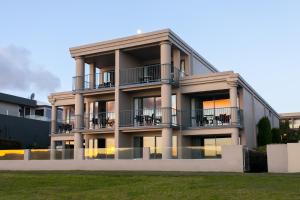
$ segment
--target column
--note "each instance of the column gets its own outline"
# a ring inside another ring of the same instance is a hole
[[[95,86],[96,83],[95,80],[96,82],[96,70],[95,65],[94,63],[90,63],[89,66],[89,87],[90,89],[94,89],[96,88],[96,84]]]
[[[55,160],[55,156],[56,142],[53,140],[51,140],[50,153],[50,160]]]
[[[65,141],[62,141],[62,160],[66,159],[66,152]]]
[[[234,128],[231,134],[231,137],[233,145],[239,145],[239,129],[238,128]]]
[[[51,112],[51,134],[55,134],[57,132],[56,128],[57,122],[57,108],[54,104],[53,102]]]
[[[91,118],[90,109],[90,103],[88,100],[85,104],[86,110],[85,108],[86,112],[84,118],[84,127],[87,129],[89,129],[89,125],[91,125],[89,123]]]
[[[74,133],[74,159],[82,159],[82,151],[83,141],[82,134],[79,130],[83,128],[84,100],[83,96],[82,94],[78,92],[84,88],[84,59],[81,57],[77,57],[75,58],[76,64],[76,75],[78,79],[77,78],[76,86],[75,103],[75,130],[73,131],[79,131]]]
[[[173,50],[173,57],[174,73],[174,79],[175,81],[179,81],[180,71],[180,67],[181,57],[180,50],[176,48],[174,49]]]
[[[66,124],[68,114],[68,110],[66,106],[63,106],[62,120],[64,124],[65,122]]]
[[[230,101],[231,111],[231,124],[233,125],[237,125],[237,107],[238,109],[237,100],[237,83],[235,81],[227,83],[229,84]],[[231,138],[234,145],[239,145],[239,129],[237,128],[233,128],[233,130],[231,134]]]
[[[171,85],[169,81],[170,80],[171,68],[171,43],[166,41],[160,44],[161,56],[161,74],[162,78],[161,95],[162,101],[161,105],[162,109],[162,122],[164,126],[162,130],[162,159],[169,159],[171,158],[172,146],[172,129],[170,125],[171,125],[171,106],[172,108],[171,99],[171,94],[172,96],[171,89]]]
[[[119,130],[120,118],[120,93],[119,89],[120,81],[120,71],[122,56],[120,50],[116,50],[115,53],[115,132],[114,130],[115,146],[116,150],[115,151],[115,159],[117,159],[119,158],[119,154],[120,140],[119,142],[120,136]]]

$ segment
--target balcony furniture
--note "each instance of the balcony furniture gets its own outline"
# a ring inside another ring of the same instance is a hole
[[[153,113],[151,116],[147,115],[145,115],[145,124],[148,125],[153,125],[154,115]]]
[[[136,122],[138,126],[140,126],[144,124],[144,116],[142,115],[136,115],[135,118],[135,122]]]
[[[115,122],[115,120],[114,119],[110,119],[109,116],[106,120],[106,124],[111,127],[113,127]]]
[[[92,118],[93,129],[94,127],[94,130],[97,124],[98,126],[98,119],[96,118]]]

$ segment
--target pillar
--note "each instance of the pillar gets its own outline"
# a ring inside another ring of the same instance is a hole
[[[115,159],[118,159],[119,157],[119,153],[120,143],[119,138],[120,140],[120,133],[119,129],[120,119],[120,92],[119,88],[120,82],[120,71],[122,56],[122,52],[119,51],[121,50],[116,50],[115,53],[115,129],[114,133],[115,143]],[[101,76],[103,75],[102,73]]]
[[[61,157],[62,160],[66,159],[66,152],[65,141],[62,141],[62,159]]]
[[[95,65],[94,63],[90,63],[89,66],[89,88],[91,89],[95,89],[96,87],[96,70]]]
[[[51,140],[50,153],[50,160],[55,160],[55,156],[56,142],[53,140]]]
[[[54,104],[53,102],[51,112],[51,134],[55,134],[57,132],[56,128],[57,122],[57,108]]]
[[[74,148],[74,159],[82,159],[82,155],[81,155],[83,143],[82,133],[79,131],[83,128],[83,124],[84,104],[84,99],[82,94],[78,92],[84,88],[84,59],[81,57],[77,57],[75,58],[76,66],[76,73],[77,79],[76,86],[75,103],[75,119]]]
[[[65,106],[63,106],[62,120],[64,124],[65,123],[67,122],[68,111],[68,108]]]
[[[87,101],[85,105],[86,109],[85,110],[86,112],[84,118],[84,127],[87,129],[89,129],[89,125],[91,125],[89,123],[91,119],[90,106],[90,102]]]
[[[238,128],[234,128],[231,134],[232,144],[235,145],[239,145],[239,129]]]
[[[162,122],[164,126],[163,125],[162,132],[162,159],[170,159],[172,154],[171,155],[172,149],[172,134],[173,132],[171,126],[171,110],[172,104],[171,99],[172,93],[172,89],[169,79],[170,81],[171,67],[171,43],[167,41],[160,43],[161,57],[161,73],[162,79],[161,94],[162,104],[161,102],[162,112]]]
[[[174,79],[175,81],[179,81],[180,71],[180,67],[181,57],[180,50],[176,48],[174,48],[173,51],[173,57],[174,73]]]

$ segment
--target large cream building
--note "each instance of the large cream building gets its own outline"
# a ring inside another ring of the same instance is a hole
[[[270,119],[272,127],[279,127],[279,116],[265,100],[238,74],[231,71],[225,72],[220,72],[174,33],[168,29],[158,31],[140,34],[128,37],[70,48],[70,53],[75,62],[75,75],[73,79],[73,90],[65,92],[53,93],[49,95],[49,101],[52,105],[51,148],[74,148],[74,152],[79,149],[102,149],[101,155],[107,158],[120,158],[123,149],[134,149],[133,158],[141,157],[143,147],[150,147],[150,157],[163,159],[188,157],[192,158],[211,157],[218,156],[220,152],[219,146],[226,145],[243,145],[253,149],[257,146],[256,136],[257,132],[256,125],[260,118],[266,116]],[[56,119],[56,112],[58,108],[63,108],[63,123],[58,123]]]

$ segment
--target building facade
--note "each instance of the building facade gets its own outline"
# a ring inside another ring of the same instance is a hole
[[[265,100],[238,74],[231,71],[225,72],[220,72],[206,60],[169,29],[141,34],[128,37],[70,48],[70,52],[75,61],[75,73],[72,91],[49,94],[48,100],[52,105],[51,148],[74,148],[74,152],[80,149],[98,149],[104,152],[89,156],[118,158],[128,149],[133,149],[133,158],[140,158],[144,147],[150,147],[150,157],[166,159],[174,158],[191,158],[218,157],[221,153],[220,147],[224,145],[244,145],[250,148],[256,148],[256,124],[262,117],[267,116],[270,120],[272,127],[279,127],[279,116]],[[57,109],[63,109],[62,123],[57,121]]]
[[[290,129],[298,130],[300,126],[300,114],[299,112],[296,112],[292,113],[281,113],[280,115],[280,119],[282,123],[288,122],[289,124]]]
[[[19,148],[48,148],[49,144],[50,123],[51,119],[51,106],[43,104],[38,103],[36,100],[24,98],[7,94],[0,93],[0,149]],[[61,114],[63,110],[59,109],[57,111],[57,120],[60,121],[62,117]]]

